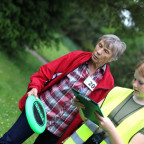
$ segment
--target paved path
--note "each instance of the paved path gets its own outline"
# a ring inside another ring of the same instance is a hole
[[[28,48],[28,46],[25,46],[26,50],[33,54],[34,55],[44,64],[48,63],[48,61],[46,60],[40,55],[35,51],[31,49]]]

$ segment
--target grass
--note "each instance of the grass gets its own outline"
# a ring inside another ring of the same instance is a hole
[[[0,100],[0,127],[0,137],[10,128],[17,119],[21,112],[18,107],[18,103],[20,98],[23,96],[26,91],[27,85],[29,81],[29,77],[38,70],[38,69],[42,64],[36,57],[32,55],[27,52],[22,52],[24,53],[19,53],[19,59],[10,59],[5,55],[2,53],[0,53],[0,95],[1,93]],[[34,139],[36,138],[36,134],[35,134],[27,140],[24,144],[28,144],[33,143]]]

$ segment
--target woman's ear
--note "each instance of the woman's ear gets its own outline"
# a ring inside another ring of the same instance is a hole
[[[113,59],[115,58],[112,58],[107,62],[109,63],[115,60]]]
[[[108,61],[110,62],[118,60],[116,59],[118,58],[114,58],[113,57]]]

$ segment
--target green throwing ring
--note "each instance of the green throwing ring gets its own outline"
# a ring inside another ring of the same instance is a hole
[[[47,120],[47,118],[44,106],[43,105],[43,104],[40,99],[36,99],[34,95],[32,95],[28,97],[26,101],[25,110],[27,119],[30,126],[33,131],[38,134],[43,133],[46,128]]]

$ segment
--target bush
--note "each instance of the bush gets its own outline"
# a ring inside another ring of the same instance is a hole
[[[66,15],[65,11],[68,7],[68,2],[65,0],[61,1],[57,0],[40,0],[42,1],[36,0],[24,0],[26,1],[20,0],[2,0],[0,6],[0,35],[1,33],[0,42],[0,50],[4,51],[10,55],[15,54],[17,50],[22,50],[24,49],[23,45],[25,44],[30,46],[32,48],[34,43],[36,43],[38,39],[41,40],[47,40],[54,38],[56,39],[53,34],[56,31],[60,31],[60,27],[63,22],[66,21],[67,13]]]

